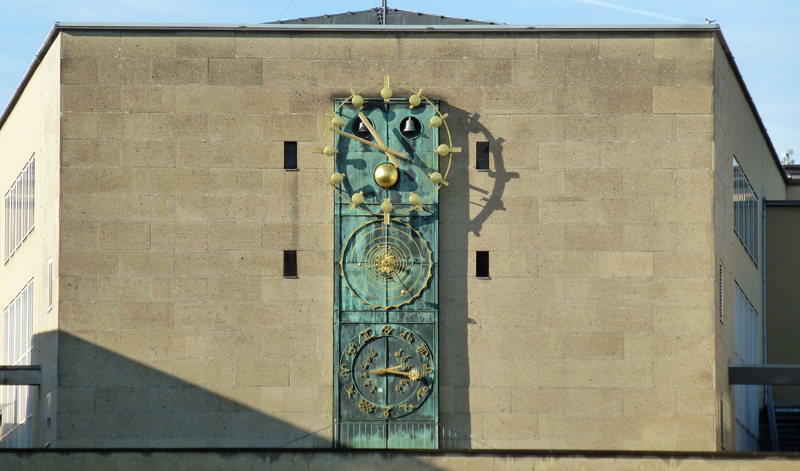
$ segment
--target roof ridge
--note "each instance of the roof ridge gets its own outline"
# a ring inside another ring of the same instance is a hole
[[[465,18],[449,17],[444,15],[425,13],[387,7],[387,19],[386,24],[403,25],[462,25],[466,24],[487,25],[498,25],[502,23],[469,19]],[[374,7],[369,9],[332,14],[325,14],[319,16],[273,21],[264,24],[381,24],[382,7]]]

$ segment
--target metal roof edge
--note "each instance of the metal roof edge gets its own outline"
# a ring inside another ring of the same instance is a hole
[[[177,31],[289,31],[362,32],[411,31],[439,30],[449,32],[485,32],[490,31],[513,32],[528,32],[532,31],[543,32],[589,32],[596,31],[600,32],[613,31],[617,32],[668,31],[674,32],[695,31],[719,31],[719,25],[549,25],[517,25],[495,24],[447,25],[377,25],[319,24],[287,24],[269,23],[247,24],[225,24],[113,23],[56,23],[55,27],[64,30],[125,30],[158,31],[170,30]]]
[[[26,87],[42,60],[49,50],[59,33],[58,23],[55,23],[42,46],[35,56],[33,61],[29,67],[22,80],[18,86],[0,117],[0,129],[4,125],[8,117],[18,101],[23,91]]]

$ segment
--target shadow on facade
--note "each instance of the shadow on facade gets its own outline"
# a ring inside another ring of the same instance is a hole
[[[221,362],[203,358],[182,359],[154,350],[147,366],[76,335],[58,332],[58,367],[43,365],[44,383],[39,394],[40,418],[47,415],[45,396],[49,391],[48,378],[57,374],[57,388],[53,389],[54,408],[51,427],[47,427],[45,420],[38,422],[34,434],[45,433],[45,442],[52,442],[55,447],[123,448],[128,447],[289,447],[332,448],[332,433],[330,411],[295,414],[299,422],[310,424],[307,429],[281,420],[280,415],[291,416],[285,409],[290,400],[275,401],[276,405],[266,404],[260,384],[269,384],[270,371],[255,371],[233,358]],[[33,340],[42,353],[53,350],[53,334],[44,334],[45,341]],[[142,345],[149,345],[146,331],[142,331]],[[271,407],[282,408],[273,415],[266,413]],[[191,378],[206,378],[194,383]]]
[[[473,420],[469,395],[472,369],[469,354],[469,325],[477,322],[470,317],[471,306],[468,300],[469,278],[475,276],[473,263],[468,259],[474,249],[469,246],[469,233],[480,239],[483,225],[493,213],[505,210],[502,198],[508,181],[519,177],[519,173],[506,171],[503,156],[503,137],[494,136],[480,121],[481,117],[445,103],[441,107],[450,115],[448,122],[452,133],[453,145],[462,147],[463,153],[454,155],[449,179],[452,185],[440,193],[440,246],[439,263],[441,287],[439,291],[440,313],[440,385],[445,385],[440,392],[440,422],[443,426],[440,444],[447,448],[449,442],[454,443],[453,448],[467,449],[490,448],[480,442],[480,436],[473,437]],[[489,184],[470,181],[470,167],[475,165],[474,144],[469,143],[469,135],[483,136],[477,140],[488,141],[490,152],[490,170],[485,173]]]
[[[335,449],[330,401],[318,401],[322,406],[298,408],[297,412],[286,412],[286,408],[297,403],[289,387],[275,388],[286,390],[283,403],[268,404],[262,386],[247,386],[246,381],[267,383],[271,371],[246,371],[237,376],[235,359],[230,359],[232,384],[222,377],[208,384],[198,384],[180,378],[204,373],[184,367],[180,358],[151,358],[151,365],[146,365],[75,335],[63,332],[48,332],[34,337],[35,364],[39,362],[36,356],[54,358],[56,350],[60,352],[57,371],[54,362],[42,364],[44,381],[41,387],[31,387],[31,407],[39,411],[33,415],[33,447],[48,446],[61,449],[77,448],[85,450],[146,449],[202,449],[224,454],[224,449],[279,450],[331,450],[324,458],[336,463],[355,450]],[[303,470],[320,457],[313,453],[306,455],[294,453],[290,459]],[[433,470],[440,468],[407,456],[403,459],[415,469]],[[49,392],[55,397],[53,414],[49,422],[46,397]],[[310,424],[306,426],[293,424],[281,416]],[[136,457],[145,465],[151,452]],[[62,460],[70,457],[51,454],[48,459]],[[193,361],[201,369],[203,360]],[[142,331],[144,344],[148,332]],[[264,459],[274,459],[269,454]]]
[[[506,210],[503,201],[503,197],[506,185],[512,180],[520,177],[519,172],[510,172],[506,170],[503,155],[503,148],[504,138],[495,136],[480,121],[479,113],[467,114],[466,127],[467,133],[482,135],[489,144],[490,154],[490,169],[486,171],[492,185],[491,189],[482,188],[472,184],[469,185],[469,190],[482,195],[478,201],[470,201],[469,205],[476,205],[480,207],[478,213],[470,217],[469,229],[475,236],[479,236],[483,225],[494,212]]]

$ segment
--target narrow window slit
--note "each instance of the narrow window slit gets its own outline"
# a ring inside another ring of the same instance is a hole
[[[291,141],[285,141],[284,144],[284,169],[289,170],[297,170],[297,142]]]
[[[489,278],[489,251],[476,251],[476,277],[481,278]]]
[[[489,152],[489,142],[485,141],[476,142],[476,170],[489,170],[490,153]]]
[[[294,250],[285,250],[284,255],[283,276],[287,278],[298,278],[297,259],[297,252]]]

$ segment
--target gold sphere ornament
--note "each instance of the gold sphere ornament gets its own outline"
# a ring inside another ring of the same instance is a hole
[[[449,183],[445,181],[444,180],[442,174],[438,172],[434,172],[429,174],[428,175],[433,183],[438,185],[439,184],[449,185]]]
[[[332,146],[329,145],[324,147],[323,152],[325,155],[332,156],[338,153],[338,149]]]
[[[397,183],[399,176],[398,169],[392,163],[384,162],[376,167],[374,171],[374,180],[379,186],[385,189],[391,188]]]
[[[384,75],[384,85],[380,92],[381,96],[387,104],[391,98],[393,94],[388,75]]]
[[[413,206],[419,211],[423,211],[424,209],[421,205],[421,198],[419,194],[412,192],[410,192],[409,199],[409,203]]]
[[[448,117],[448,113],[439,116],[438,115],[434,115],[430,120],[429,127],[439,128],[443,123],[444,125],[444,119]]]
[[[337,115],[333,117],[331,121],[331,125],[335,127],[344,127],[345,123],[342,117]]]
[[[351,202],[350,211],[352,212],[358,205],[362,204],[364,200],[363,191],[359,191],[361,192],[356,193],[351,196]]]
[[[441,156],[445,156],[451,153],[451,150],[449,146],[445,144],[441,144],[436,148],[435,152]]]
[[[390,214],[393,208],[392,204],[388,198],[385,198],[380,207],[384,214],[384,225],[390,225]]]
[[[354,94],[351,99],[351,102],[353,106],[359,108],[359,109],[363,108],[363,105],[364,101],[363,97],[357,94]]]
[[[391,98],[393,94],[392,89],[389,87],[383,87],[380,93],[385,102],[388,102]]]
[[[419,95],[415,94],[409,98],[410,109],[420,105],[421,103],[421,98]]]
[[[342,183],[345,176],[345,174],[341,173],[333,173],[330,179],[327,183],[327,185],[337,185]]]

